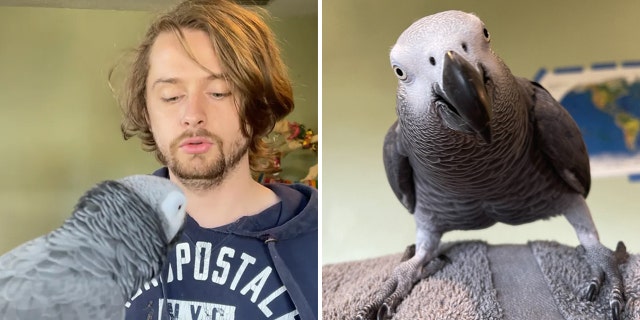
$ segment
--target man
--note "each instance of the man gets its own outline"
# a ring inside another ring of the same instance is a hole
[[[139,135],[146,150],[153,151],[164,167],[153,174],[168,178],[181,187],[187,196],[187,218],[182,238],[168,254],[168,265],[161,276],[139,290],[126,305],[128,319],[316,319],[318,271],[317,250],[317,191],[306,186],[262,185],[252,179],[252,173],[269,170],[271,156],[262,139],[276,123],[293,109],[292,90],[271,31],[254,12],[225,0],[193,0],[184,2],[153,22],[138,49],[127,81],[123,103],[124,117],[122,128],[125,139]]]

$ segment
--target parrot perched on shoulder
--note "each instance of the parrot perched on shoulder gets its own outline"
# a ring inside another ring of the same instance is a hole
[[[357,312],[356,319],[377,318],[388,319],[416,282],[425,277],[430,262],[438,262],[438,249],[442,235],[448,231],[486,228],[498,222],[514,225],[522,224],[563,214],[575,230],[594,276],[582,291],[585,299],[594,300],[605,278],[612,284],[612,291],[608,293],[611,318],[617,320],[623,310],[624,300],[622,278],[612,251],[602,245],[585,200],[591,183],[588,155],[580,130],[567,111],[539,84],[513,75],[505,64],[491,49],[489,32],[482,21],[475,15],[457,11],[447,11],[425,17],[415,22],[401,34],[390,53],[391,66],[398,79],[396,112],[398,118],[389,129],[384,140],[383,159],[388,181],[398,199],[414,217],[417,227],[415,255],[397,266],[370,303]]]
[[[102,319],[109,320],[123,320],[125,315],[125,303],[143,284],[159,274],[165,259],[168,248],[178,237],[184,223],[186,198],[180,189],[167,179],[148,175],[135,175],[116,180],[103,181],[85,193],[79,200],[72,214],[58,229],[19,246],[0,257],[0,319],[25,320],[39,319],[74,320]]]

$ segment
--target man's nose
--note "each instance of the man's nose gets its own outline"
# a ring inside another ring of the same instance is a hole
[[[201,98],[196,95],[192,95],[187,101],[182,120],[183,124],[190,127],[195,127],[204,125],[206,122],[206,114],[204,108],[205,107]]]

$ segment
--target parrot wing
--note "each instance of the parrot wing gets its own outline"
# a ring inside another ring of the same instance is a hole
[[[539,84],[534,82],[528,82],[533,91],[534,104],[533,111],[535,136],[539,147],[545,154],[555,170],[572,189],[586,197],[589,193],[591,181],[588,153],[579,128],[567,110],[563,107],[552,97],[550,93]]]
[[[0,315],[8,319],[124,319],[124,300],[120,289],[110,275],[100,272],[91,266],[83,267],[77,260],[87,261],[82,256],[86,254],[83,249],[65,251],[57,250],[51,250],[47,243],[47,236],[42,236],[24,244],[3,255],[0,262]]]
[[[397,120],[390,128],[385,136],[383,148],[383,160],[385,169],[390,186],[401,203],[407,208],[409,212],[413,214],[416,203],[415,188],[413,174],[413,169],[405,152],[400,140],[400,129]]]

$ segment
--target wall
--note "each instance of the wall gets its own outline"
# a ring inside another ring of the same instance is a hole
[[[290,121],[297,122],[304,125],[306,129],[311,129],[315,134],[319,134],[320,130],[318,122],[318,22],[317,16],[301,16],[282,18],[275,17],[270,25],[278,36],[281,43],[283,59],[286,61],[293,84],[296,105],[294,111],[286,118]],[[300,149],[292,152],[283,158],[281,163],[282,171],[280,177],[294,181],[304,178],[307,174],[308,168],[318,162],[318,157],[316,153],[307,149]]]
[[[0,240],[0,254],[23,242],[45,233],[58,226],[69,216],[75,203],[83,192],[99,181],[139,173],[149,173],[159,166],[153,156],[141,151],[138,138],[123,143],[120,131],[120,111],[107,84],[108,72],[141,38],[155,12],[13,7],[0,7],[0,120],[0,147],[2,151],[0,162]],[[299,16],[295,17],[273,17],[270,21],[281,44],[285,63],[289,66],[294,88],[296,108],[291,118],[317,130],[317,16]]]
[[[388,185],[382,164],[382,144],[385,133],[395,118],[395,90],[397,81],[391,70],[388,54],[400,33],[420,17],[444,10],[457,9],[476,13],[483,19],[491,35],[493,48],[505,61],[515,75],[532,78],[539,69],[571,65],[587,65],[594,62],[632,60],[640,59],[640,44],[638,40],[640,3],[632,1],[496,1],[455,0],[451,1],[381,1],[353,0],[349,1],[323,0],[322,86],[323,90],[322,122],[323,126],[322,179],[322,248],[323,264],[358,259],[403,251],[415,238],[415,227],[412,218],[400,204]],[[640,205],[637,201],[640,190],[640,183],[632,184],[622,178],[594,179],[588,201],[603,243],[613,248],[618,240],[624,240],[631,252],[640,252],[640,236],[638,232]],[[452,232],[444,236],[443,241],[462,239],[482,239],[494,243],[523,243],[528,240],[551,239],[570,245],[578,245],[574,231],[562,216],[518,227],[499,225],[480,231]]]

